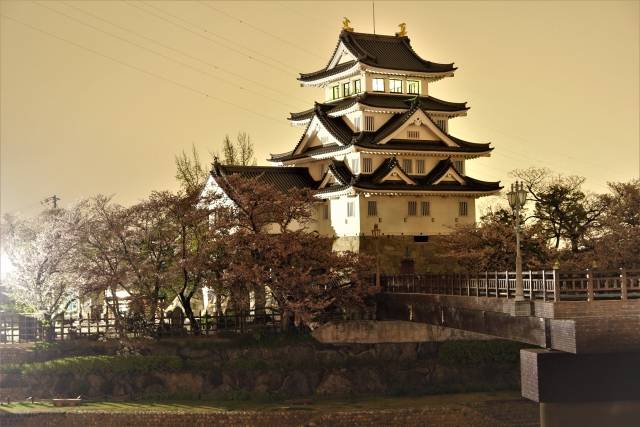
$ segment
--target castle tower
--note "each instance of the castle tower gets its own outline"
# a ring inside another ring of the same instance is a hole
[[[468,114],[466,103],[449,102],[429,96],[429,85],[441,79],[453,76],[456,69],[452,64],[441,64],[422,59],[412,48],[404,28],[394,36],[357,33],[346,25],[326,66],[318,71],[301,74],[299,79],[301,86],[323,88],[324,99],[308,110],[292,113],[289,119],[292,125],[304,127],[301,137],[290,152],[270,155],[273,167],[227,167],[220,165],[213,172],[213,180],[230,173],[246,174],[284,185],[303,185],[312,188],[318,201],[315,211],[316,220],[314,226],[319,233],[337,237],[336,249],[362,250],[364,241],[376,225],[388,240],[390,235],[404,242],[425,243],[430,237],[449,234],[456,225],[475,223],[475,202],[477,198],[498,193],[500,189],[499,182],[487,182],[474,179],[466,174],[466,162],[482,156],[489,156],[493,149],[488,144],[468,142],[451,135],[448,130],[448,120]],[[397,249],[404,253],[404,247]]]

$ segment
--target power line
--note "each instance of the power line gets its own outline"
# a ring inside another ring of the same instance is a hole
[[[4,14],[0,14],[3,18],[11,20],[33,30],[49,36],[58,40],[112,61],[126,67],[175,85],[189,91],[200,95],[206,98],[220,102],[261,117],[282,124],[282,120],[271,117],[226,100],[213,96],[208,93],[196,88],[184,84],[161,75],[130,64],[118,59],[59,36],[12,17]]]
[[[55,195],[48,197],[40,202],[42,205],[46,205],[51,204],[51,209],[57,209],[58,207],[58,201],[60,201],[60,199],[57,195],[53,194]]]
[[[63,2],[66,6],[77,10],[97,20],[99,20],[119,29],[151,42],[166,49],[173,51],[203,64],[216,70],[254,84],[260,87],[281,95],[285,93],[279,89],[274,88],[267,85],[262,81],[258,81],[228,70],[221,66],[202,59],[182,50],[167,45],[159,41],[112,22],[83,9],[68,3]]]
[[[155,50],[151,49],[125,38],[101,29],[93,25],[89,24],[71,16],[37,2],[31,2],[36,5],[42,7],[80,24],[99,32],[146,51],[170,61],[174,62],[182,66],[203,74],[214,77],[219,81],[232,86],[241,90],[248,91],[277,103],[284,105],[288,107],[294,107],[277,99],[269,97],[251,89],[245,88],[209,72],[201,70],[186,63],[173,58]]]
[[[218,13],[226,16],[231,19],[237,20],[238,22],[247,26],[261,33],[269,36],[278,40],[312,56],[317,57],[325,59],[316,53],[309,50],[305,47],[300,46],[294,43],[289,40],[276,35],[271,33],[229,13],[225,11],[219,9],[212,6],[207,2],[198,3]]]
[[[236,45],[246,50],[269,59],[277,63],[282,62],[261,53],[245,47],[224,36],[221,36],[206,29],[198,28],[199,27],[177,16],[155,6],[145,3],[145,6],[157,10],[166,15],[170,16],[174,19],[184,22],[188,25],[194,26],[201,31],[224,40],[226,43],[222,43],[204,35],[182,24],[177,23],[158,14],[140,7],[134,3],[128,2],[123,3],[139,10],[187,31],[210,42],[223,47],[231,51],[235,52],[252,60],[282,72],[291,73],[291,70],[270,63],[253,56],[240,51],[229,46],[228,43]]]

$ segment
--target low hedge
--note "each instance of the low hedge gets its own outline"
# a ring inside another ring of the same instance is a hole
[[[0,368],[1,373],[17,373],[30,376],[53,374],[57,375],[70,374],[111,373],[128,373],[165,372],[174,372],[179,371],[184,367],[180,358],[176,356],[103,356],[87,356],[69,357],[42,362],[28,363],[17,365],[7,365]]]

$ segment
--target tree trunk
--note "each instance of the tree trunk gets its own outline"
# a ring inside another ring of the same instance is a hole
[[[180,299],[184,310],[186,315],[190,322],[191,330],[194,335],[200,335],[200,326],[196,319],[190,304],[190,299],[180,294]]]
[[[55,338],[55,330],[54,317],[50,313],[46,313],[42,316],[44,316],[43,325],[44,339],[47,341],[53,341]]]

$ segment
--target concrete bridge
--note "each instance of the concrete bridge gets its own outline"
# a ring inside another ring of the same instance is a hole
[[[515,300],[515,272],[498,272],[471,274],[436,274],[381,277],[384,291],[379,300],[377,318],[381,320],[406,320],[485,334],[538,346],[521,351],[521,371],[522,393],[524,397],[540,403],[542,426],[638,425],[640,417],[640,270],[565,272],[554,270],[523,273],[525,302]]]

